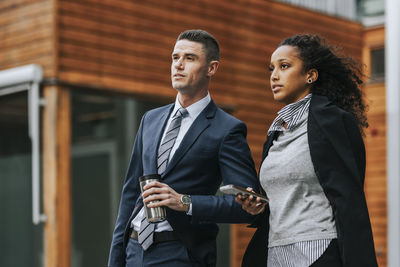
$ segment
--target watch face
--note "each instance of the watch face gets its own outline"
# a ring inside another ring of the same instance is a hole
[[[191,200],[190,196],[186,195],[183,195],[182,198],[182,203],[185,205],[190,205],[191,201]]]

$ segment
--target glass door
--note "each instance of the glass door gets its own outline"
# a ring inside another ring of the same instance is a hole
[[[142,115],[148,110],[162,105],[154,102],[140,101],[133,98],[99,93],[98,91],[87,91],[71,90],[72,132],[71,162],[72,220],[72,267],[89,267],[106,266],[111,242],[112,234],[118,210],[120,195],[134,140]]]
[[[43,224],[34,225],[32,221],[32,150],[31,141],[29,136],[28,101],[28,91],[25,90],[20,92],[0,96],[0,215],[0,266],[27,267],[25,266],[39,267],[43,267]]]

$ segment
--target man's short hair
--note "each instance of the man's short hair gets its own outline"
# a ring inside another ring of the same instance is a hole
[[[203,30],[188,30],[183,32],[178,36],[177,41],[182,40],[187,40],[200,43],[202,44],[206,54],[207,62],[213,61],[214,60],[219,61],[220,56],[219,55],[219,45],[216,39],[209,33]]]

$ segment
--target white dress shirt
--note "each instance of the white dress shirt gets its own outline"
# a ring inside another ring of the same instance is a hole
[[[212,100],[208,92],[207,96],[187,107],[186,108],[189,114],[182,119],[180,129],[177,138],[169,156],[169,163],[172,158],[175,152],[192,124],[198,116],[210,102]],[[139,232],[142,218],[146,215],[143,207],[139,212],[137,216],[132,220],[131,226],[135,231]],[[161,140],[163,139],[175,113],[176,113],[178,109],[182,107],[179,101],[179,92],[178,94],[175,103],[173,111],[172,111],[164,130]],[[173,230],[167,220],[156,224],[155,230],[156,232],[169,231]],[[192,215],[192,206],[191,204],[189,210],[187,213],[188,215]],[[182,193],[181,191],[177,193]]]

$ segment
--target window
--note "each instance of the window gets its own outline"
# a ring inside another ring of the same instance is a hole
[[[374,49],[371,49],[370,54],[370,72],[371,70],[370,77],[370,82],[372,83],[383,82],[385,77],[385,52],[384,48],[378,48]]]
[[[2,230],[0,234],[0,250],[2,251],[0,259],[0,266],[26,266],[39,267],[44,265],[43,234],[43,224],[41,224],[45,219],[44,215],[40,213],[40,177],[39,163],[40,159],[39,134],[40,114],[39,83],[42,78],[41,68],[35,64],[7,70],[0,71],[0,195],[0,209]]]
[[[135,137],[142,115],[148,110],[163,105],[158,103],[146,102],[128,97],[116,96],[95,91],[88,91],[71,90],[72,132],[71,162],[72,208],[72,267],[103,266],[107,263],[112,234],[117,215],[121,191]]]
[[[384,10],[385,4],[384,0],[357,0],[358,13],[360,17],[375,16],[383,15],[384,14]]]

